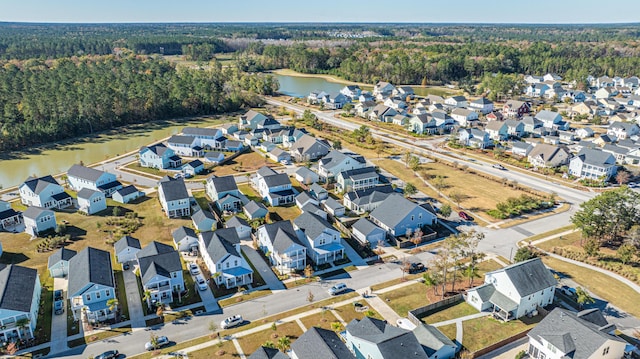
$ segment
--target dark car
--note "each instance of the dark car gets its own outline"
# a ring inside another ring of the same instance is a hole
[[[63,314],[64,312],[64,301],[62,300],[58,300],[54,302],[54,313],[57,315]]]
[[[119,352],[116,350],[109,350],[111,351],[107,351],[94,357],[94,359],[113,359],[118,357],[119,356]]]
[[[59,301],[63,300],[63,291],[61,290],[57,290],[55,291],[54,292],[54,301]]]
[[[402,269],[406,272],[412,274],[421,272],[425,270],[426,269],[423,263],[410,263],[409,265]]]
[[[473,221],[473,218],[465,212],[463,211],[459,211],[458,214],[458,216],[462,219],[466,221]]]

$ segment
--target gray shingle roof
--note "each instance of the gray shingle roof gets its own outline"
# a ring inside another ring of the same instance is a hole
[[[53,253],[48,259],[48,268],[50,268],[54,265],[61,261],[68,261],[77,254],[77,252],[73,250],[63,247]]]
[[[170,278],[170,273],[183,270],[179,254],[173,247],[154,241],[138,252],[136,256],[140,267],[141,278],[143,283],[147,282],[155,276],[159,275]]]
[[[252,200],[245,205],[244,208],[249,214],[255,214],[258,210],[263,209],[268,211],[266,207],[262,204]]]
[[[367,341],[376,345],[381,353],[383,358],[428,358],[424,350],[412,332],[404,329],[389,325],[385,322],[374,318],[365,317],[360,320],[354,319],[347,325],[346,330],[353,336]]]
[[[34,178],[30,177],[25,180],[24,184],[32,191],[37,194],[39,194],[50,184],[60,185],[52,176],[48,175],[49,176],[45,176],[38,178]]]
[[[335,211],[337,209],[344,208],[344,206],[340,203],[331,197],[329,197],[324,203],[325,207],[329,208]]]
[[[309,175],[315,175],[317,176],[313,171],[306,167],[300,167],[295,173],[300,176],[305,177]]]
[[[545,267],[540,258],[535,258],[525,261],[516,263],[492,272],[493,273],[504,272],[509,278],[520,296],[524,297],[550,287],[553,287],[558,283],[549,270]]]
[[[211,183],[216,192],[219,193],[230,191],[238,190],[238,188],[234,176],[231,175],[227,176],[217,177],[213,176],[208,178],[207,182]]]
[[[203,232],[200,234],[205,247],[211,258],[215,264],[230,254],[241,258],[241,256],[236,249],[234,244],[240,243],[240,240],[235,229],[233,228],[225,228],[223,229],[219,229],[214,232]]]
[[[415,202],[410,201],[399,194],[392,194],[385,199],[375,210],[371,212],[370,216],[392,228],[399,224],[403,220],[404,220],[409,213],[417,207],[419,207]],[[426,214],[430,212],[422,208]]]
[[[44,212],[49,212],[54,215],[54,212],[50,210],[41,207],[33,206],[29,206],[23,213],[23,217],[26,218],[34,219]]]
[[[418,341],[422,346],[428,356],[432,355],[444,346],[449,346],[456,347],[455,343],[434,326],[422,323],[422,324],[417,326],[413,331],[414,335]]]
[[[156,241],[153,241],[139,251],[136,256],[139,258],[144,257],[156,255],[160,254],[173,252],[175,251],[173,247]]]
[[[159,185],[159,190],[163,192],[166,201],[171,201],[183,199],[188,199],[189,195],[183,179],[181,178],[174,180],[161,182]]]
[[[327,220],[309,212],[304,212],[294,220],[294,224],[304,232],[307,237],[313,239],[317,238],[326,230],[337,231]]]
[[[597,166],[613,165],[615,162],[615,160],[611,154],[611,153],[603,151],[598,149],[586,148],[582,148],[576,157],[579,157],[584,163]]]
[[[96,284],[115,288],[110,253],[105,251],[91,247],[87,247],[75,255],[69,262],[68,291],[70,297],[80,293],[78,292],[90,284]]]
[[[137,249],[141,249],[140,241],[137,239],[133,237],[129,236],[124,236],[114,244],[114,249],[116,253],[118,253],[124,250],[129,247]]]
[[[15,265],[8,265],[0,269],[0,309],[4,310],[25,312],[30,313],[33,294],[35,289],[35,283],[38,278],[36,269]]]
[[[367,219],[366,218],[362,218],[358,220],[358,221],[354,223],[352,227],[353,229],[358,231],[366,236],[367,235],[368,235],[374,231],[378,230],[385,231],[380,228]]]
[[[183,134],[189,136],[205,136],[214,137],[221,136],[221,133],[219,129],[206,128],[190,127],[185,127],[182,131]]]
[[[233,228],[243,226],[250,227],[249,223],[244,219],[237,216],[232,217],[226,221],[225,226],[227,228]]]
[[[349,192],[345,194],[351,202],[359,206],[366,204],[375,203],[384,201],[387,197],[393,193],[393,189],[391,185],[385,185],[383,186],[378,186],[364,190],[360,190]]]
[[[75,164],[67,171],[67,175],[70,176],[85,179],[94,182],[98,180],[105,172],[92,168],[76,164]]]
[[[124,196],[138,192],[140,191],[133,185],[129,185],[129,186],[124,187],[116,191],[116,193],[121,194],[119,195]]]
[[[84,188],[77,192],[77,198],[82,199],[90,199],[94,194],[99,193],[101,194],[103,192],[98,191],[88,188]]]
[[[164,144],[160,143],[152,145],[141,147],[141,151],[145,149],[149,150],[153,153],[159,156],[163,156],[164,154],[168,149]]]
[[[197,223],[207,219],[210,220],[216,221],[216,220],[213,214],[208,210],[198,209],[191,217],[192,220]]]
[[[180,241],[186,237],[190,237],[197,238],[197,235],[193,229],[183,226],[181,226],[172,232],[172,236],[174,241],[174,243],[176,243]]]
[[[257,349],[254,353],[249,356],[248,359],[289,359],[289,356],[279,351],[278,349],[261,346],[261,347]]]
[[[265,177],[277,174],[274,170],[267,166],[263,166],[257,171],[257,175],[264,177]]]
[[[269,188],[273,187],[280,186],[288,184],[291,184],[289,177],[286,173],[282,173],[280,174],[271,175],[264,178],[265,183]]]
[[[371,178],[379,176],[376,171],[375,167],[365,167],[363,168],[355,169],[342,172],[338,175],[344,178],[349,178],[355,181],[357,180]]]
[[[171,144],[171,143],[188,145],[192,145],[195,140],[196,139],[192,136],[188,136],[174,135],[167,140],[167,143]]]
[[[302,245],[299,241],[296,234],[291,221],[287,220],[288,221],[280,221],[269,224],[262,225],[266,232],[268,237],[277,253],[282,253],[292,246],[293,244]]]
[[[336,333],[332,331],[316,327],[311,327],[291,345],[291,349],[297,358],[311,358],[334,359],[353,359],[355,358],[346,346],[340,339]]]

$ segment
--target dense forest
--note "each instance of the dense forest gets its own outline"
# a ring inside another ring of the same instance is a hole
[[[128,124],[181,116],[208,114],[237,110],[243,105],[254,106],[262,100],[256,94],[270,94],[277,90],[277,82],[271,76],[256,74],[250,75],[233,68],[224,68],[214,63],[206,69],[177,68],[165,60],[138,55],[120,56],[111,55],[95,57],[65,58],[51,61],[31,60],[0,63],[0,102],[2,106],[0,114],[0,150],[14,150],[35,144],[58,140]]]

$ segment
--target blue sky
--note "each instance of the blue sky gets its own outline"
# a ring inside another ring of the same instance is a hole
[[[21,22],[423,22],[496,23],[605,23],[640,22],[640,0],[619,0],[611,7],[599,0],[536,0],[532,1],[512,0],[407,0],[401,1],[379,0],[331,0],[315,1],[293,0],[120,0],[0,0],[0,21]]]

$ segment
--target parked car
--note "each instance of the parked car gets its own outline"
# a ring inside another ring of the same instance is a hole
[[[242,316],[240,315],[234,315],[223,320],[220,325],[222,329],[226,329],[240,325],[244,321]]]
[[[63,314],[64,312],[64,301],[62,300],[58,300],[54,302],[54,313],[57,315]]]
[[[344,283],[339,283],[329,288],[328,293],[331,295],[336,295],[345,292],[348,288],[346,284]]]
[[[503,165],[499,164],[495,164],[493,165],[492,166],[492,167],[498,169],[502,170],[506,170],[506,169]]]
[[[473,221],[473,218],[465,212],[463,211],[459,211],[458,214],[458,216],[462,219],[466,221]]]
[[[63,300],[63,290],[58,290],[54,291],[54,301],[59,301]]]
[[[571,297],[575,297],[576,295],[576,289],[565,285],[560,288],[560,292],[567,296]]]
[[[189,266],[189,270],[192,275],[196,275],[200,274],[200,271],[198,265],[194,263],[190,263]]]
[[[426,269],[423,263],[411,263],[407,266],[406,266],[403,268],[404,272],[412,274],[421,272],[425,270]]]
[[[113,359],[118,357],[119,355],[119,354],[118,350],[110,350],[108,351],[107,351],[94,357],[94,359]]]
[[[125,271],[130,269],[130,265],[129,262],[125,262],[123,265],[123,270],[125,270]]]
[[[207,290],[207,288],[208,286],[206,281],[202,275],[197,275],[195,278],[198,288],[198,289],[202,291]]]
[[[289,165],[289,161],[285,159],[284,159],[280,161],[281,163],[281,164],[285,165]]]
[[[161,336],[156,338],[156,343],[148,342],[145,345],[145,350],[150,351],[158,349],[166,346],[169,345],[169,339],[165,336]]]

